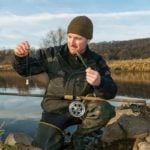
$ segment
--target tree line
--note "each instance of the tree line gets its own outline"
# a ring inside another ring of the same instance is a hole
[[[107,60],[118,60],[137,59],[141,59],[150,58],[150,38],[145,38],[141,39],[137,39],[122,41],[115,41],[105,42],[107,41],[95,43],[90,43],[89,46],[93,51],[95,51],[101,55]],[[59,28],[58,30],[54,31],[49,31],[45,36],[42,40],[41,38],[40,48],[46,48],[50,46],[57,46],[63,44],[67,41],[66,37],[66,33],[63,29]],[[13,50],[11,49],[0,49],[0,64],[7,64],[11,63],[12,58],[13,54]],[[31,52],[35,51],[35,49],[33,47]]]
[[[141,59],[150,58],[150,38],[145,38],[143,39],[138,39],[123,41],[116,41],[106,42],[92,43],[91,42],[90,47],[98,53],[104,56],[105,59],[110,60],[119,60],[136,59]]]

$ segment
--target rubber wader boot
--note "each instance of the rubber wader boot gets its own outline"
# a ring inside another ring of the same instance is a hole
[[[61,129],[58,128],[50,124],[43,122],[42,121],[39,125],[36,136],[32,144],[33,146],[38,147],[43,149],[41,150],[60,150],[63,145],[64,141],[64,139]]]

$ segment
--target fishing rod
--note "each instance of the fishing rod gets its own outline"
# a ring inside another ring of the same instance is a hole
[[[109,101],[116,102],[120,102],[125,103],[123,102],[128,103],[142,103],[146,104],[146,101],[144,100],[140,100],[136,99],[132,100],[134,99],[122,99],[120,98],[108,99],[109,100],[98,97],[92,96],[76,96],[76,100],[80,100],[78,101],[82,100],[91,101],[98,101],[96,102],[101,101]],[[71,95],[64,95],[64,99],[68,100],[72,100],[73,98],[73,96]]]
[[[65,96],[59,95],[55,95],[57,96],[52,95],[36,94],[20,93],[10,93],[6,92],[8,93],[0,93],[0,95],[15,96],[22,96],[26,97],[24,96],[33,97],[51,97],[52,99],[63,100],[68,100],[72,102],[70,103],[68,109],[69,107],[69,111],[72,116],[77,117],[81,117],[85,114],[86,110],[86,106],[84,102],[82,101],[89,101],[96,102],[107,101],[118,102],[132,104],[138,103],[139,105],[140,103],[144,106],[147,106],[147,104],[145,100],[127,99],[113,98],[115,99],[108,99],[108,100],[100,98],[101,97],[87,96],[78,96],[74,97],[73,95],[63,95]]]
[[[110,101],[114,102],[131,103],[141,103],[146,104],[146,101],[145,100],[137,99],[127,99],[121,98],[123,99],[119,98],[109,99],[107,100],[99,97],[89,96],[77,96],[76,95],[75,100],[79,100],[79,101],[83,100],[88,101]],[[31,97],[42,97],[47,96],[45,97],[50,97],[54,98],[55,97],[59,99],[63,99],[62,98],[65,100],[74,100],[74,96],[70,95],[55,95],[57,96],[51,95],[38,94],[18,93],[14,93],[10,92],[4,93],[5,92],[0,92],[0,95],[12,96],[16,96]]]

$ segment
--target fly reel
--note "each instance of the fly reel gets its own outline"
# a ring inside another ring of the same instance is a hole
[[[84,115],[85,111],[85,106],[83,102],[78,101],[74,101],[70,103],[69,107],[69,111],[72,116],[77,117],[82,117]]]

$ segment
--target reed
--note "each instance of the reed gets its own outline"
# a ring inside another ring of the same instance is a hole
[[[140,59],[124,60],[120,60],[108,61],[108,64],[112,72],[150,72],[150,58],[146,59]]]

